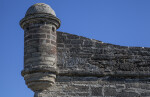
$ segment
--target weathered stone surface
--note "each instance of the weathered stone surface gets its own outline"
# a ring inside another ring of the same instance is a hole
[[[42,13],[48,14],[52,14],[56,16],[56,15],[54,11],[50,6],[43,3],[38,3],[33,5],[27,10],[26,15],[26,16],[29,15],[37,14],[41,13],[44,14]]]
[[[92,96],[102,96],[102,87],[91,87]]]
[[[100,41],[88,39],[83,37],[72,35],[67,33],[61,32],[57,32],[58,39],[57,43],[58,59],[57,63],[58,62],[57,66],[61,69],[59,69],[59,75],[61,75],[57,77],[57,82],[62,84],[65,86],[71,84],[69,83],[76,84],[80,84],[81,86],[88,85],[89,87],[88,96],[109,97],[109,96],[114,97],[144,97],[144,95],[149,96],[149,92],[150,92],[148,87],[149,85],[148,81],[149,81],[148,77],[150,76],[149,69],[149,60],[150,56],[148,48],[132,47],[127,47],[109,44],[100,42]],[[97,79],[92,80],[90,76],[95,77],[97,77]],[[66,42],[66,41],[70,41],[71,42]],[[63,76],[65,76],[65,80],[64,78]],[[88,80],[88,76],[90,80]],[[70,37],[72,38],[67,38]],[[78,96],[80,95],[75,95]]]
[[[123,92],[119,94],[115,97],[141,97],[138,93],[132,92]]]

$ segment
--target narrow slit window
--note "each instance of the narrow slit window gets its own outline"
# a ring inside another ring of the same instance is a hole
[[[55,28],[53,26],[52,29],[53,33],[55,30]]]

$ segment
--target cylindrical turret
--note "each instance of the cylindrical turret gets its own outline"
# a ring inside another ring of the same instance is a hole
[[[57,36],[56,31],[60,26],[60,20],[56,17],[55,13],[52,8],[48,5],[43,3],[38,3],[33,5],[27,10],[25,17],[20,21],[21,28],[22,27],[24,30],[24,70],[22,71],[22,75],[24,78],[28,87],[32,90],[35,91],[45,90],[46,89],[55,83],[55,81],[57,70],[57,53],[56,49],[57,45],[56,44],[56,40]]]

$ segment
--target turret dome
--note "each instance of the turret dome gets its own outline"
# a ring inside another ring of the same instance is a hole
[[[51,14],[55,16],[56,16],[56,15],[53,9],[48,5],[44,3],[39,3],[32,5],[27,11],[25,16],[27,16],[33,14],[46,14],[44,13],[48,14]]]

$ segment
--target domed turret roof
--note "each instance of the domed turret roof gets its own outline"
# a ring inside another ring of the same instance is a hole
[[[51,14],[55,16],[56,16],[56,15],[53,9],[48,5],[44,3],[39,3],[32,5],[27,11],[25,16],[33,14],[40,14],[44,13]]]

